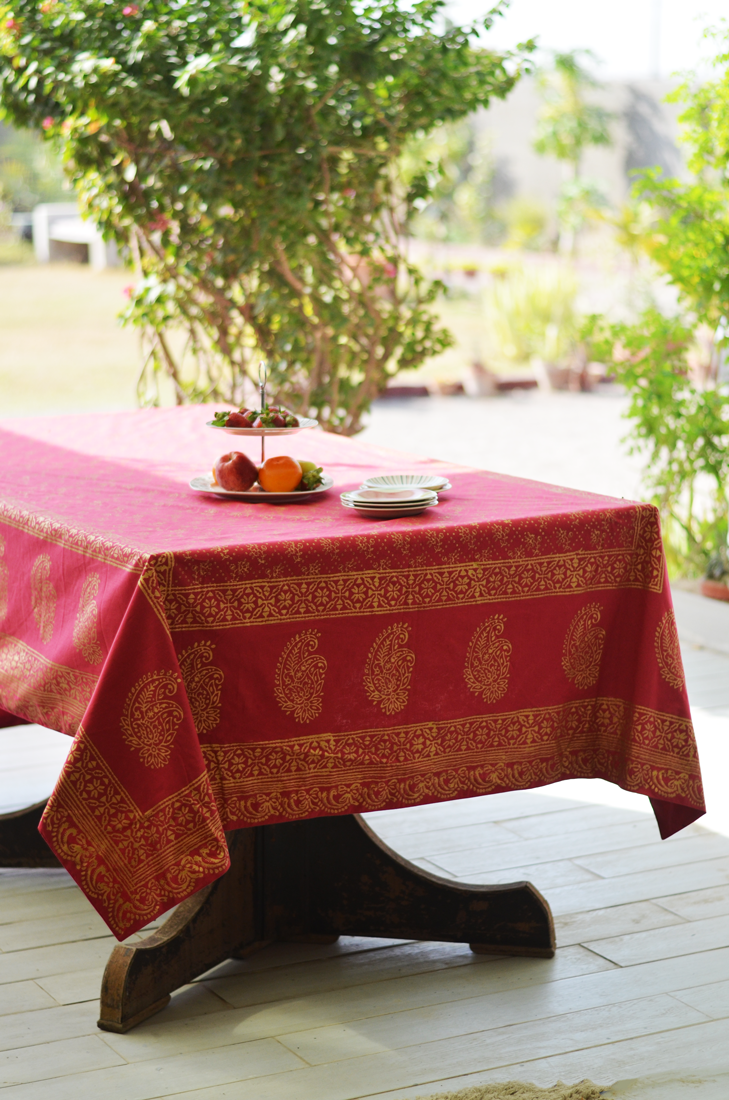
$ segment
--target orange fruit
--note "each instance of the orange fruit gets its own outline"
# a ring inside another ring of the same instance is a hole
[[[302,468],[294,458],[287,456],[275,456],[266,460],[259,469],[258,480],[262,490],[269,492],[289,492],[296,489],[302,479]]]

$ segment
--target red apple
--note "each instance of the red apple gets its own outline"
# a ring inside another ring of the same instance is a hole
[[[253,427],[253,422],[240,412],[232,412],[227,418],[225,426],[228,427],[249,428]]]
[[[214,473],[216,481],[223,489],[241,492],[250,489],[256,480],[258,475],[257,468],[245,453],[233,451],[222,456],[215,462]]]

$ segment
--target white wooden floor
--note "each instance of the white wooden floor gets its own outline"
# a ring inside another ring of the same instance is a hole
[[[346,939],[331,947],[280,944],[246,961],[229,961],[176,995],[169,1009],[123,1037],[96,1030],[100,976],[114,940],[63,870],[0,872],[0,1096],[5,1100],[72,1100],[89,1097],[119,1100],[184,1097],[190,1100],[346,1100],[363,1097],[399,1100],[477,1083],[518,1078],[545,1085],[589,1077],[600,1084],[663,1073],[700,1076],[729,1069],[729,839],[692,827],[674,839],[660,843],[652,815],[525,792],[372,815],[369,820],[392,845],[424,867],[467,881],[505,881],[528,877],[546,894],[556,916],[559,949],[554,960],[487,958],[458,945]]]

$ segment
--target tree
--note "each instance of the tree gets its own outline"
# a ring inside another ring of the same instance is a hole
[[[277,396],[298,412],[314,411],[331,431],[356,432],[363,413],[389,376],[443,350],[451,341],[427,309],[436,292],[404,255],[403,236],[417,201],[428,196],[430,184],[424,172],[404,186],[397,167],[407,139],[506,94],[519,76],[522,55],[509,60],[481,47],[480,37],[501,10],[497,6],[480,26],[452,27],[442,20],[443,0],[374,0],[148,0],[124,5],[100,0],[20,0],[2,9],[2,105],[15,124],[43,131],[62,147],[68,170],[86,210],[132,258],[139,276],[126,317],[144,332],[149,352],[139,387],[142,399],[155,400],[155,379],[164,371],[173,379],[178,400],[241,399],[243,379],[265,355]],[[181,328],[187,339],[179,350],[170,336]]]
[[[553,69],[539,72],[537,83],[543,101],[538,116],[534,147],[539,154],[553,156],[564,163],[568,170],[568,177],[561,191],[559,209],[561,232],[560,246],[567,251],[573,251],[576,234],[587,219],[605,203],[598,186],[582,177],[581,164],[585,149],[590,146],[605,146],[611,144],[610,127],[612,115],[602,107],[588,102],[585,93],[600,86],[579,60],[580,55],[592,59],[591,51],[574,50],[564,53],[555,53]]]

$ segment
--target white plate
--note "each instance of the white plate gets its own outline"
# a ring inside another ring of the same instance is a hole
[[[304,429],[314,428],[318,427],[318,421],[314,419],[303,417],[299,417],[299,427],[277,428],[251,428],[229,427],[214,424],[212,421],[206,423],[206,425],[226,433],[250,437],[271,436],[282,436],[295,434]]]
[[[342,494],[349,502],[370,507],[399,507],[424,503],[432,503],[438,496],[431,490],[407,489],[388,491],[373,489],[360,489]]]
[[[452,489],[452,484],[448,481],[438,484],[437,488],[431,486],[427,487],[428,491],[432,491],[438,494]],[[360,490],[370,490],[380,488],[375,486],[369,485],[366,481],[360,486]],[[402,485],[394,485],[388,491],[396,491],[399,489],[406,489],[410,486]]]
[[[374,508],[353,504],[341,498],[341,502],[344,507],[355,511],[362,515],[372,519],[386,519],[418,515],[427,509],[438,505],[437,499],[429,503],[425,503],[409,506],[404,506],[392,508]]]
[[[429,474],[418,474],[400,473],[402,474],[380,475],[367,478],[363,484],[363,488],[397,489],[407,487],[433,490],[437,491],[442,488],[451,487],[445,475]]]
[[[189,483],[190,487],[195,491],[209,493],[221,498],[227,498],[259,503],[283,504],[301,501],[326,491],[332,487],[334,483],[331,477],[323,475],[321,485],[312,490],[299,490],[283,493],[275,493],[267,492],[256,486],[250,490],[238,492],[226,490],[214,483],[211,474],[194,477]]]

